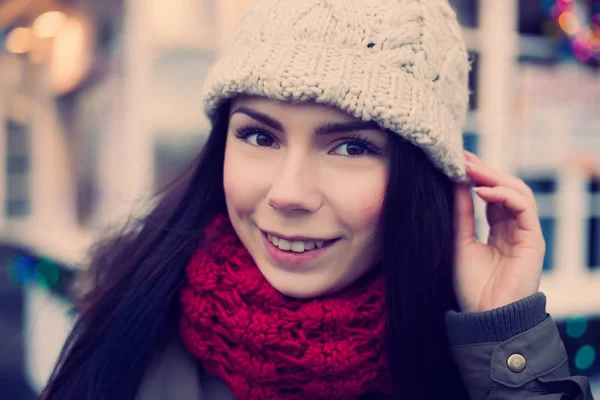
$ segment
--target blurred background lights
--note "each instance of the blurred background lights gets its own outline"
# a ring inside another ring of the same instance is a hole
[[[39,15],[41,16],[37,17],[32,26],[33,32],[36,36],[43,39],[47,39],[55,37],[58,33],[64,24],[66,20],[66,15],[59,11],[52,11]]]
[[[569,48],[565,54],[571,54],[580,61],[587,62],[593,58],[600,61],[600,2],[591,4],[580,0],[540,0],[540,5],[543,10],[553,18],[558,29],[558,33],[566,36]],[[556,37],[556,33],[550,26],[544,27],[544,31],[547,35]]]
[[[588,44],[588,43],[577,40],[572,43],[574,53],[577,58],[583,61],[588,61],[592,56],[592,50],[591,45]]]
[[[35,281],[36,277],[36,264],[35,260],[29,257],[25,256],[20,256],[14,258],[9,264],[8,271],[9,279],[17,283],[22,284],[26,284]]]
[[[595,362],[596,354],[594,347],[587,345],[583,345],[576,353],[574,362],[577,369],[582,370],[586,370],[590,368]]]
[[[593,33],[592,31],[588,26],[580,28],[576,34],[577,40],[587,43],[591,46],[591,42],[593,39]]]
[[[36,267],[36,278],[37,282],[44,286],[48,288],[53,288],[58,282],[60,278],[60,271],[58,265],[50,260],[46,259],[41,259],[38,263]]]
[[[550,13],[552,8],[555,4],[555,0],[540,0],[540,6],[546,13]]]
[[[24,285],[32,283],[37,283],[49,289],[53,289],[57,284],[61,277],[61,271],[59,265],[50,259],[42,258],[38,260],[28,256],[16,256],[9,262],[7,271],[9,279],[17,284]]]
[[[563,31],[569,35],[573,35],[577,33],[579,29],[579,24],[576,18],[573,13],[569,12],[564,12],[558,17],[558,22]]]
[[[571,11],[576,7],[575,2],[574,0],[558,0],[556,4],[559,10],[564,13],[564,12]]]
[[[91,67],[93,62],[94,47],[93,42],[93,30],[89,21],[85,18],[71,17],[64,21],[63,26],[54,39],[52,45],[52,56],[49,61],[49,79],[50,85],[56,93],[66,93],[74,89],[86,75]]]
[[[31,29],[23,27],[19,27],[12,30],[9,34],[6,40],[6,50],[11,53],[18,54],[24,54],[30,51],[32,47],[33,43],[33,33]]]
[[[574,338],[579,338],[584,335],[588,327],[588,319],[584,316],[573,316],[568,319],[566,323],[566,332],[569,337]]]
[[[32,48],[28,55],[29,61],[33,64],[41,64],[47,61],[49,57],[50,53],[48,47],[42,44],[38,44]]]

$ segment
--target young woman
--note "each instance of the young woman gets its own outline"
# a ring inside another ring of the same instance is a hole
[[[208,76],[205,110],[213,125],[209,139],[193,166],[164,192],[157,207],[148,216],[98,247],[90,265],[93,286],[81,303],[80,314],[42,398],[46,400],[387,399],[592,399],[586,378],[570,376],[565,351],[554,322],[545,312],[545,296],[538,292],[545,247],[531,190],[520,180],[496,170],[462,149],[462,127],[467,109],[467,54],[454,13],[445,0],[256,0],[241,21],[234,42]],[[473,205],[469,183],[488,205],[489,240],[482,244],[475,239]]]

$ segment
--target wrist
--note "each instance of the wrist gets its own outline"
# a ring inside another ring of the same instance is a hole
[[[546,296],[540,292],[505,306],[482,312],[467,312],[447,311],[446,316],[446,325],[450,343],[454,345],[490,342],[501,342],[530,329],[547,319],[546,306]]]

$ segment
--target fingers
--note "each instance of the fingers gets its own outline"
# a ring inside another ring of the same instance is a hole
[[[529,198],[516,190],[505,186],[497,186],[495,187],[478,187],[474,189],[479,196],[488,203],[501,203],[515,215],[516,221],[519,228],[526,231],[534,231],[536,232],[540,230],[540,225],[539,220],[535,206]]]
[[[488,203],[501,203],[516,216],[517,225],[522,230],[540,232],[541,228],[537,211],[537,206],[533,192],[522,180],[494,169],[485,164],[484,162],[472,153],[464,152],[467,159],[467,173],[477,187],[474,189],[478,196]]]
[[[454,209],[455,215],[456,237],[457,240],[462,243],[471,241],[475,241],[475,227],[474,204],[469,185],[460,184],[455,186],[455,202]]]
[[[512,188],[518,191],[524,195],[533,198],[533,192],[522,180],[518,178],[494,169],[485,164],[479,157],[472,153],[465,151],[467,170],[468,168],[469,175],[477,185],[493,187],[498,186],[504,186]]]

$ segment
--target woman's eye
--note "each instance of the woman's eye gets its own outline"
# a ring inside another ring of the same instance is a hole
[[[257,146],[266,147],[272,147],[275,143],[275,141],[269,136],[265,134],[259,133],[252,133],[246,137],[246,139],[249,143]]]
[[[343,143],[336,148],[333,153],[346,156],[361,156],[369,153],[369,150],[364,146],[359,144],[353,143]]]
[[[278,144],[273,136],[261,129],[251,128],[243,128],[236,131],[235,135],[237,138],[254,146],[263,147],[272,147],[277,148]]]

